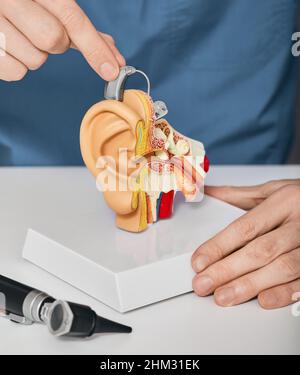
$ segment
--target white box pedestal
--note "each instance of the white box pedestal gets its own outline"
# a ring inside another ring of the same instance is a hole
[[[114,214],[106,205],[100,192],[96,191],[95,185],[88,179],[80,181],[73,185],[71,190],[67,186],[62,186],[58,201],[52,206],[47,205],[47,211],[43,210],[44,217],[38,222],[33,223],[32,228],[28,231],[23,251],[23,257],[33,263],[115,309],[124,312],[165,299],[191,291],[192,278],[194,274],[190,264],[191,255],[197,247],[242,214],[241,210],[209,197],[205,197],[202,203],[186,203],[180,195],[176,196],[174,214],[171,219],[160,221],[150,226],[144,233],[129,233],[116,228],[114,222]]]

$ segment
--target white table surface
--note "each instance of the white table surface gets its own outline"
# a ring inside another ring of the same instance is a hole
[[[22,259],[21,254],[28,225],[34,214],[34,209],[27,209],[35,204],[35,196],[40,193],[35,190],[35,182],[40,178],[49,180],[49,209],[53,207],[55,195],[59,194],[59,186],[55,186],[57,176],[65,175],[66,180],[72,178],[75,184],[77,178],[90,178],[88,173],[79,168],[0,168],[0,273],[40,289],[56,297],[89,305],[99,314],[133,326],[134,330],[132,334],[107,334],[83,340],[65,338],[58,339],[50,335],[45,327],[39,325],[23,326],[12,323],[4,319],[0,319],[0,354],[218,354],[300,354],[300,319],[293,316],[290,307],[272,311],[261,310],[256,300],[231,308],[222,308],[215,305],[212,297],[200,298],[191,293],[158,303],[124,314],[120,314],[69,285]],[[209,184],[256,184],[270,179],[289,178],[300,178],[300,166],[248,166],[246,167],[213,167],[208,178]]]

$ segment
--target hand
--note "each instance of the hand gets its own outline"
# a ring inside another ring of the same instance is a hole
[[[92,68],[104,79],[108,81],[115,79],[119,72],[119,67],[125,65],[125,61],[123,57],[115,46],[113,38],[107,34],[99,33],[85,14],[74,0],[0,0],[0,31],[5,43],[1,42],[0,65],[0,80],[15,81],[22,79],[26,74],[28,70],[36,70],[44,64],[49,54],[59,54],[65,52],[70,46],[78,49]]]
[[[265,184],[251,187],[206,187],[207,194],[249,211],[211,239],[200,246],[192,256],[192,265],[197,274],[193,280],[193,289],[200,296],[204,296],[214,293],[215,302],[222,306],[230,306],[242,303],[258,296],[258,301],[263,308],[270,309],[284,306],[293,302],[292,297],[294,293],[300,291],[300,180],[283,180],[279,181],[272,181]]]

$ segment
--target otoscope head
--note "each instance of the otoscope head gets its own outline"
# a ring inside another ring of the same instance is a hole
[[[42,315],[46,318],[44,320],[49,330],[53,335],[58,336],[85,337],[89,337],[95,333],[112,332],[120,332],[129,333],[133,330],[131,328],[98,316],[90,307],[65,301],[57,300],[51,304],[45,305]]]

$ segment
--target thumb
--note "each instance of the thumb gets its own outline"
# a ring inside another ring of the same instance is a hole
[[[259,204],[280,188],[287,185],[294,184],[300,184],[300,180],[284,180],[270,181],[266,183],[258,185],[250,186],[205,186],[205,194],[221,200],[240,208],[245,210],[249,210],[253,208]]]
[[[247,187],[223,186],[205,186],[205,194],[206,194],[220,200],[245,210],[248,210],[253,208],[260,203],[265,199],[261,193],[259,186]]]

